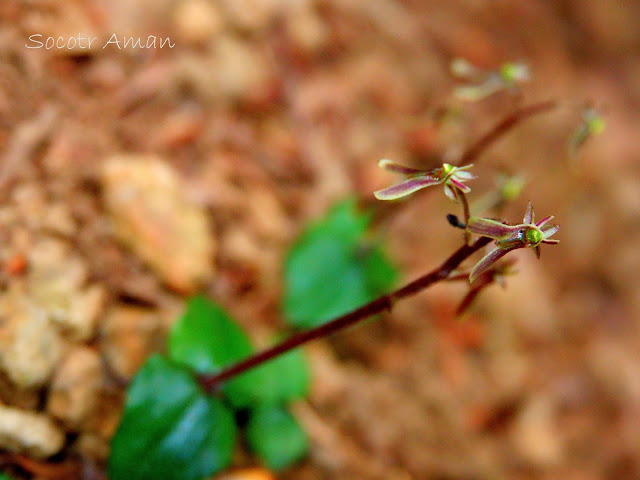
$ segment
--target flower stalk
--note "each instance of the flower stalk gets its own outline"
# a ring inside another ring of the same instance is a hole
[[[448,278],[463,261],[490,243],[491,239],[483,236],[470,245],[464,245],[459,248],[442,263],[439,267],[391,293],[382,296],[355,310],[312,329],[294,335],[282,342],[270,348],[226,368],[215,374],[209,375],[199,375],[199,381],[205,390],[214,391],[224,382],[287,352],[316,339],[326,337],[336,332],[363,321],[372,316],[392,309],[395,302],[404,298],[412,296],[433,285]]]
[[[466,226],[470,219],[470,210],[468,201],[465,194],[461,191],[457,191],[457,195],[463,208],[464,222]],[[471,234],[465,227],[465,241],[467,245],[471,245]]]
[[[454,88],[454,96],[460,100],[473,102],[482,100],[500,91],[508,91],[514,93],[520,93],[521,85],[531,79],[531,72],[529,68],[526,64],[519,62],[508,62],[501,65],[497,70],[489,71],[485,71],[473,65],[465,59],[457,58],[452,61],[450,66],[451,72],[454,76],[468,81],[470,83]]]
[[[518,110],[498,124],[464,152],[460,160],[461,168],[444,162],[441,167],[430,170],[421,170],[403,166],[386,159],[379,162],[381,168],[407,177],[401,182],[384,189],[374,192],[376,198],[383,200],[397,199],[433,185],[443,185],[445,194],[449,199],[461,203],[465,220],[463,224],[453,215],[448,215],[449,221],[452,225],[465,229],[466,242],[452,254],[437,268],[395,291],[380,297],[352,311],[311,329],[294,335],[274,346],[227,367],[217,373],[199,376],[200,383],[207,391],[216,391],[224,382],[309,342],[332,334],[361,322],[374,315],[391,310],[396,301],[414,295],[440,281],[458,279],[462,274],[456,270],[460,264],[494,240],[496,247],[477,263],[469,275],[470,283],[483,274],[483,281],[473,285],[458,309],[460,313],[467,308],[480,291],[493,282],[500,282],[512,263],[492,267],[495,262],[512,250],[526,247],[533,248],[539,258],[541,243],[559,243],[550,237],[558,231],[559,226],[546,224],[554,217],[547,217],[535,224],[533,209],[530,202],[521,224],[513,225],[481,217],[472,217],[466,195],[472,190],[464,183],[477,177],[466,171],[473,166],[470,161],[476,158],[498,138],[525,118],[555,108],[555,102],[551,101],[537,104]],[[481,237],[473,242],[472,234]]]

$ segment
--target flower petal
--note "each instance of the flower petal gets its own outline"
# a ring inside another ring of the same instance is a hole
[[[473,102],[482,100],[505,88],[504,82],[498,76],[490,76],[487,80],[480,84],[476,85],[461,86],[454,88],[453,95],[460,100]]]
[[[540,228],[541,227],[554,218],[556,217],[552,216],[548,216],[539,221],[540,222],[536,222],[536,226]]]
[[[541,229],[543,233],[543,239],[547,239],[556,233],[559,229],[559,225],[548,225]]]
[[[424,173],[424,171],[403,166],[392,161],[387,159],[381,159],[378,163],[378,167],[390,172],[402,174],[407,175],[413,175],[417,174]]]
[[[459,190],[464,193],[469,193],[472,189],[458,180],[456,180],[453,176],[448,179],[448,183],[449,182]]]
[[[510,226],[500,222],[480,217],[471,217],[468,222],[467,226],[467,230],[475,234],[496,239],[503,237],[519,230],[519,226]]]
[[[441,182],[429,176],[423,176],[421,177],[411,178],[390,187],[374,192],[375,197],[380,200],[394,200],[410,194],[416,191],[426,187],[440,183]]]
[[[455,174],[451,175],[460,181],[465,181],[472,180],[477,178],[478,177],[470,172],[464,171],[459,168],[453,173]]]
[[[445,195],[451,200],[457,202],[458,200],[456,190],[452,186],[447,183],[444,185]]]
[[[507,84],[511,85],[515,83],[528,81],[531,77],[531,73],[529,68],[526,64],[520,63],[516,63],[508,62],[500,66],[499,72],[501,77]]]
[[[523,220],[523,224],[527,224],[529,225],[533,223],[534,219],[534,215],[532,203],[533,202],[529,201],[528,204],[527,210],[524,216]]]
[[[450,70],[452,74],[456,77],[464,79],[479,75],[481,71],[467,60],[462,58],[456,58],[451,61],[450,66]]]
[[[480,274],[485,272],[489,267],[499,259],[512,250],[505,249],[495,248],[482,258],[474,267],[471,272],[469,279],[471,284]]]

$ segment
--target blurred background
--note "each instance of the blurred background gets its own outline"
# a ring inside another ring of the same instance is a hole
[[[517,222],[531,199],[538,216],[556,215],[561,245],[544,248],[540,262],[525,250],[514,253],[519,274],[484,292],[461,321],[452,317],[465,285],[441,285],[401,303],[379,320],[306,348],[313,370],[312,395],[295,409],[311,440],[311,456],[279,479],[636,479],[640,477],[640,289],[640,182],[637,141],[640,118],[640,3],[604,1],[358,0],[33,0],[0,2],[0,447],[2,464],[16,474],[42,478],[69,478],[64,467],[81,463],[84,478],[101,478],[111,436],[118,424],[126,384],[149,354],[163,349],[166,330],[191,294],[201,291],[225,306],[256,339],[281,329],[282,261],[302,228],[349,194],[374,212],[374,236],[383,239],[405,282],[434,267],[461,243],[460,233],[444,221],[455,208],[439,191],[425,191],[405,203],[377,203],[371,194],[396,180],[376,166],[381,157],[420,168],[457,154],[517,106],[555,98],[559,108],[524,122],[490,147],[476,163],[471,201],[492,189],[497,174],[522,174],[527,181],[523,194],[508,206],[503,216]],[[457,101],[448,64],[458,56],[489,72],[509,60],[527,63],[533,74],[519,96],[505,90],[477,103]],[[587,142],[576,158],[568,158],[567,145],[587,100],[605,112],[607,131]],[[32,412],[30,419],[46,419],[45,430],[12,426],[14,409]],[[112,35],[140,38],[147,48],[115,43]],[[235,466],[252,466],[256,460],[239,452]],[[46,37],[67,39],[47,49]],[[17,465],[13,450],[23,455]]]

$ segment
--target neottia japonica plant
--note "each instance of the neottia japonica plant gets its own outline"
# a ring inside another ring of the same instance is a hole
[[[559,226],[551,223],[553,215],[537,220],[530,201],[520,222],[480,214],[490,210],[499,211],[504,204],[518,198],[524,184],[522,177],[501,177],[496,190],[471,203],[475,164],[490,145],[525,119],[552,110],[557,104],[550,100],[514,110],[456,158],[429,169],[410,168],[384,158],[378,166],[399,176],[398,182],[374,193],[377,199],[390,202],[427,188],[443,193],[461,208],[461,215],[447,214],[448,223],[461,230],[461,244],[440,265],[404,286],[389,292],[398,274],[379,245],[367,236],[371,217],[360,212],[352,199],[340,204],[323,219],[310,226],[290,250],[284,269],[283,315],[292,331],[288,337],[274,339],[273,346],[257,351],[246,334],[224,309],[203,297],[193,298],[170,332],[166,356],[155,355],[141,368],[129,389],[122,421],[112,443],[109,471],[111,480],[156,479],[200,480],[231,465],[239,432],[243,432],[246,445],[272,470],[283,469],[305,456],[309,448],[308,438],[289,409],[290,402],[303,398],[309,390],[310,374],[303,353],[295,348],[363,321],[374,315],[391,310],[395,303],[443,281],[465,281],[469,288],[457,311],[463,313],[479,293],[494,282],[503,284],[506,276],[512,273],[513,257],[502,259],[516,249],[530,249],[539,259],[542,244],[556,245]],[[531,75],[524,64],[506,64],[496,72],[481,72],[462,60],[451,65],[455,73],[472,83],[457,90],[459,98],[476,101],[502,89],[516,91]],[[604,124],[594,110],[588,110],[570,143],[572,152],[585,142],[587,137],[600,133]],[[486,253],[473,263],[466,261],[487,247]]]

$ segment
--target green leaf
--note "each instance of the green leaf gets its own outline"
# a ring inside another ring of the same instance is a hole
[[[15,480],[15,478],[5,473],[1,472],[0,473],[0,480]]]
[[[111,454],[108,467],[110,480],[149,480],[161,478],[168,480],[200,480],[225,468],[230,464],[235,446],[236,430],[233,415],[220,400],[206,395],[189,372],[171,363],[163,357],[157,355],[150,358],[136,375],[128,392],[123,417],[111,445]]]
[[[391,288],[396,282],[398,278],[398,271],[389,261],[383,251],[379,248],[371,248],[366,256],[364,261],[366,276],[370,290],[379,293],[383,293]]]
[[[201,373],[215,373],[223,367],[248,356],[253,352],[253,348],[246,334],[223,309],[204,297],[198,296],[189,300],[185,313],[174,325],[170,333],[168,343],[169,357],[176,362],[186,365]]]
[[[301,459],[308,453],[309,443],[305,433],[290,413],[281,406],[259,408],[253,412],[246,429],[247,440],[251,449],[259,455],[268,468],[277,471],[284,469]]]
[[[186,313],[174,325],[169,337],[169,355],[172,360],[190,367],[201,373],[213,373],[252,354],[254,350],[246,334],[224,310],[204,297],[195,297],[188,302]],[[309,368],[301,350],[297,350],[284,355],[227,382],[223,388],[230,402],[237,408],[241,408],[263,404],[282,403],[306,395],[309,383]]]
[[[267,362],[263,365],[237,377],[226,385],[225,392],[233,405],[238,408],[251,406],[279,404],[304,397],[308,393],[310,382],[310,372],[308,363],[301,349],[297,349]]]
[[[352,310],[372,300],[392,286],[398,274],[378,246],[367,245],[365,234],[370,221],[369,216],[358,212],[354,201],[350,200],[337,206],[325,218],[309,228],[292,247],[287,258],[284,277],[285,289],[283,307],[289,323],[300,328],[312,327]]]
[[[353,244],[359,241],[366,232],[371,222],[371,214],[358,211],[355,199],[348,199],[333,207],[325,219],[320,221],[309,227],[307,234],[311,236],[319,232],[328,232],[346,242]]]

